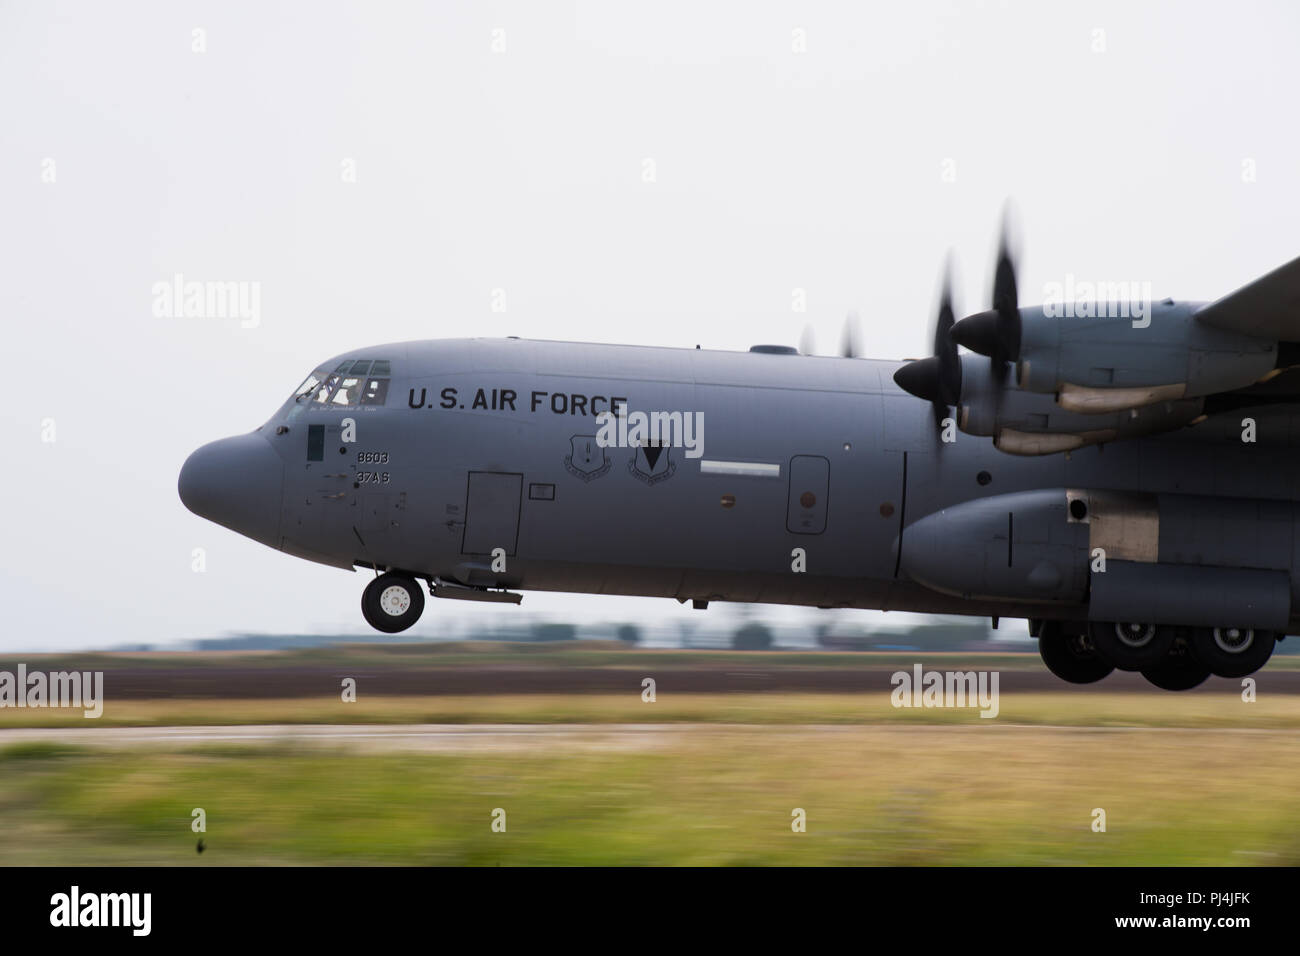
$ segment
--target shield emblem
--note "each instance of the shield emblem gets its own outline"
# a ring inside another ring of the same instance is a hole
[[[639,479],[651,485],[671,477],[677,467],[671,456],[672,448],[660,443],[637,445],[632,459],[628,464],[628,471]]]
[[[596,435],[574,435],[570,441],[571,447],[570,454],[564,458],[565,468],[572,474],[584,481],[589,482],[606,474],[612,466],[603,448],[597,442]]]

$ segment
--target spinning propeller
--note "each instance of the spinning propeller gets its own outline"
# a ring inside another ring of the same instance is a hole
[[[951,289],[951,269],[945,269],[940,305],[934,331],[933,354],[928,358],[912,361],[900,367],[894,374],[894,381],[902,389],[933,404],[937,422],[948,416],[948,408],[959,405],[962,391],[962,366],[957,350],[959,345],[989,357],[993,381],[1000,385],[1006,382],[1009,369],[1019,359],[1021,336],[1021,317],[1019,312],[1015,261],[1009,237],[1009,216],[1004,215],[995,270],[991,308],[954,322]]]
[[[952,331],[952,338],[957,344],[990,358],[993,378],[1000,383],[1005,381],[1009,365],[1019,359],[1021,339],[1021,318],[1018,306],[1016,267],[1009,240],[1008,218],[1004,216],[995,271],[991,309],[968,316],[956,323]]]
[[[928,358],[911,361],[897,369],[893,377],[896,384],[906,391],[933,404],[937,422],[948,416],[950,408],[958,403],[961,393],[962,369],[952,332],[955,327],[951,291],[951,269],[945,269],[940,304],[934,327],[933,354]]]

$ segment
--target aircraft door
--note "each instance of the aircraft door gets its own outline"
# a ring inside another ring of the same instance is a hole
[[[790,461],[787,518],[787,531],[800,534],[820,534],[825,531],[827,519],[829,460],[820,456],[797,455]]]
[[[507,555],[514,556],[516,548],[521,508],[522,473],[469,472],[462,554],[490,554],[495,548],[504,548]]]

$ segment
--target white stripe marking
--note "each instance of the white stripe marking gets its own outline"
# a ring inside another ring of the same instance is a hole
[[[781,466],[777,464],[750,462],[705,460],[701,459],[700,464],[700,473],[707,474],[732,475],[779,478]]]

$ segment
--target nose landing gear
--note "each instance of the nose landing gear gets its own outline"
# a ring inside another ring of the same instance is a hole
[[[365,588],[361,601],[362,613],[368,623],[377,630],[387,633],[396,633],[406,630],[418,621],[424,608],[424,597],[420,587],[414,578],[399,572],[388,572],[373,579]]]

